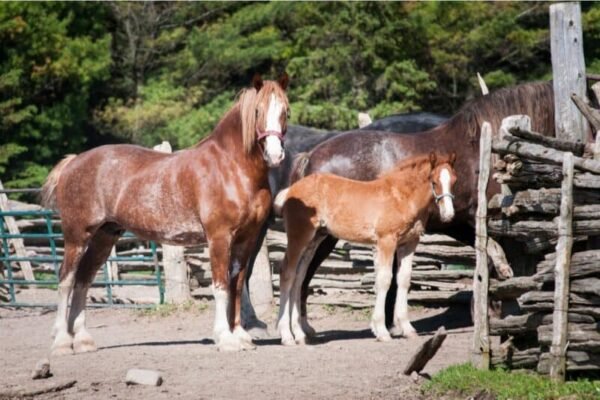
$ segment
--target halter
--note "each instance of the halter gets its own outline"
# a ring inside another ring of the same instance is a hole
[[[440,195],[438,195],[435,191],[433,182],[430,182],[431,186],[432,193],[434,197],[436,204],[440,200],[445,197],[449,197],[453,200],[455,196],[451,193],[443,193]]]
[[[259,141],[264,138],[268,136],[275,136],[281,140],[281,142],[285,142],[285,138],[284,134],[278,131],[271,130],[262,132],[257,127],[256,129],[257,137],[257,141]]]

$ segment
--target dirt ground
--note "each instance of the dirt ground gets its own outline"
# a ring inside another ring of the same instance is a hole
[[[449,335],[439,352],[429,363],[423,372],[430,375],[447,366],[468,361],[472,333],[467,308],[445,309],[411,308],[411,318],[421,337],[411,340],[399,338],[389,343],[377,343],[368,328],[369,310],[351,310],[346,308],[314,305],[309,308],[310,321],[319,333],[317,344],[300,347],[282,347],[276,337],[256,341],[257,349],[238,353],[222,353],[217,351],[211,338],[213,318],[213,303],[209,302],[191,311],[180,311],[166,316],[127,309],[92,309],[88,315],[88,326],[99,347],[98,352],[51,358],[53,378],[31,381],[30,372],[38,360],[47,356],[51,342],[50,331],[54,317],[54,311],[0,309],[0,399],[11,391],[32,391],[72,380],[77,381],[73,388],[37,396],[42,399],[123,399],[130,398],[167,399],[229,399],[248,398],[271,399],[423,399],[419,384],[400,372],[417,347],[442,325],[449,329]],[[164,381],[161,387],[126,386],[125,377],[129,368],[143,368],[161,371]],[[270,331],[274,334],[275,312],[268,322]]]

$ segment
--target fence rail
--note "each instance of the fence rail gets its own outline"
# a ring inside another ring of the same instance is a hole
[[[54,211],[42,209],[43,210],[13,211],[0,210],[0,262],[5,266],[5,274],[0,276],[0,286],[8,286],[8,302],[0,302],[0,306],[23,307],[55,307],[55,304],[19,301],[17,294],[17,287],[34,286],[39,287],[57,285],[59,281],[59,270],[63,257],[57,253],[57,241],[62,240],[63,236],[61,232],[54,230],[59,228],[51,218],[58,217]],[[164,303],[164,286],[161,268],[158,261],[157,251],[155,242],[149,242],[150,255],[113,256],[109,257],[102,267],[101,271],[93,282],[91,287],[104,287],[106,291],[106,303],[90,303],[90,307],[153,307],[155,304],[118,304],[112,292],[115,286],[156,286],[158,290],[158,304]],[[149,262],[154,264],[153,275],[147,279],[113,279],[109,273],[109,262]],[[21,256],[11,253],[11,243],[12,239],[44,239],[48,241],[51,255],[31,255]],[[33,280],[16,277],[16,264],[21,262],[40,263],[51,263],[53,267],[54,278],[35,279]],[[9,233],[5,221],[5,217],[32,218],[44,219],[45,223],[44,232],[29,233]],[[123,237],[130,239],[136,237],[127,231]]]

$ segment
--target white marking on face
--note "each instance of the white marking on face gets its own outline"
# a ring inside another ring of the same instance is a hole
[[[444,222],[449,222],[454,216],[454,211],[452,198],[449,196],[445,196],[441,199],[440,210],[441,220]],[[450,186],[451,176],[449,171],[445,168],[443,168],[440,173],[440,180],[442,187],[442,194],[450,194]]]
[[[273,131],[282,133],[282,128],[280,120],[284,105],[276,95],[272,93],[269,103],[266,119],[266,124],[265,131]],[[285,153],[281,141],[278,137],[270,135],[265,138],[265,159],[270,167],[277,167],[285,157]]]

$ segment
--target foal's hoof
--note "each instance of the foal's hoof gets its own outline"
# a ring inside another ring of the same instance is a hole
[[[69,344],[70,345],[65,345],[54,347],[51,350],[51,356],[54,357],[58,357],[63,356],[75,354],[74,353],[73,347]]]
[[[389,333],[390,331],[391,336],[395,337],[399,337],[403,336],[403,330],[402,328],[397,326],[394,326],[390,328]]]
[[[303,346],[307,345],[308,341],[308,339],[305,335],[304,337],[300,337],[294,340],[297,345]]]
[[[403,336],[408,339],[415,339],[419,337],[418,333],[416,331],[412,330],[413,331],[407,331]]]

